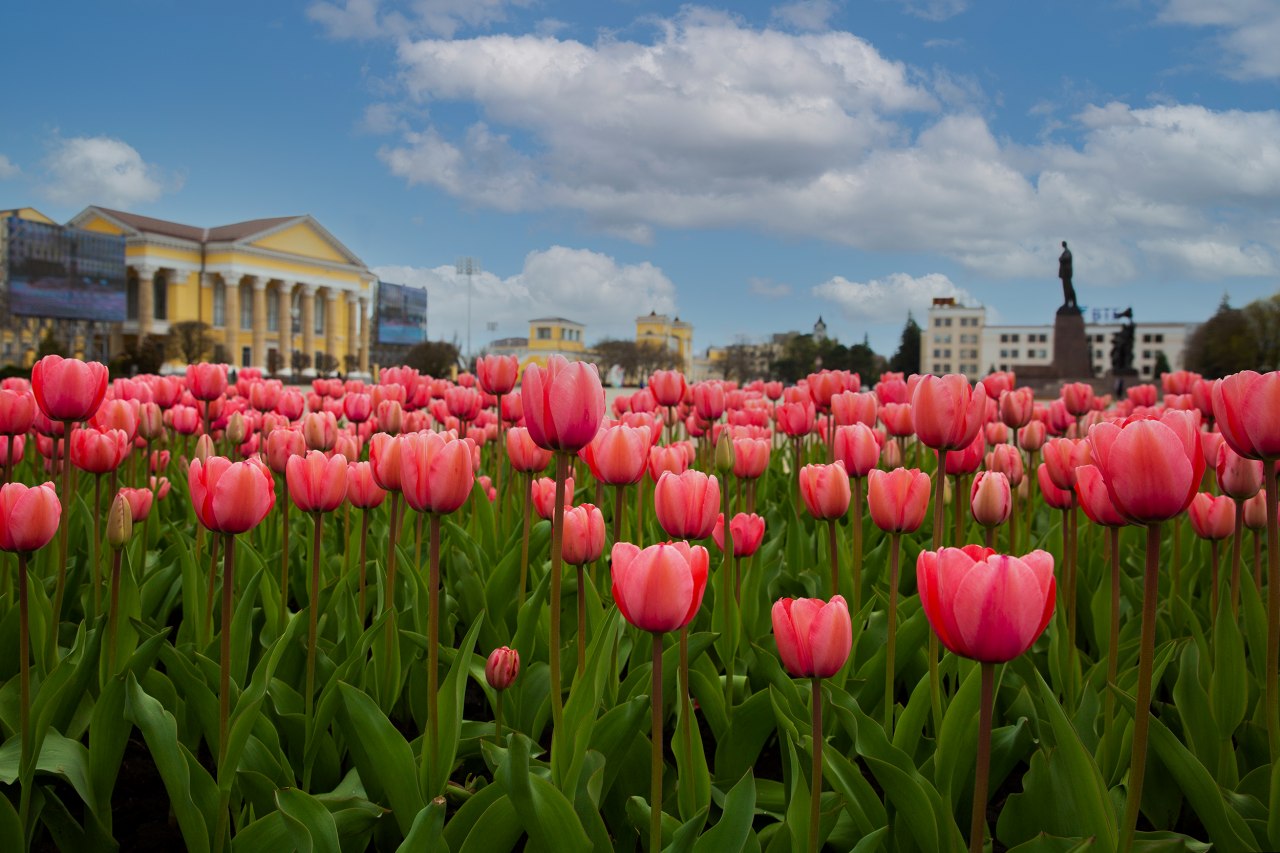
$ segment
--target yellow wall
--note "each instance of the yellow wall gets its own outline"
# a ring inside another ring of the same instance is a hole
[[[349,263],[350,259],[338,251],[305,222],[250,243],[262,248],[331,261],[339,263]]]

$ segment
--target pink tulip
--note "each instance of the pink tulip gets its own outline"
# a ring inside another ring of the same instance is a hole
[[[949,374],[941,377],[930,375],[924,376],[916,387],[912,400],[912,412],[915,434],[926,446],[941,450],[959,450],[970,444],[981,427],[985,416],[987,396],[984,386],[972,387],[962,374]]]
[[[561,356],[554,355],[549,358],[546,369],[531,363],[525,370],[522,386],[526,425],[534,442],[545,449],[576,451],[591,441],[598,430],[605,408],[604,393],[595,365],[582,362],[570,363]]]
[[[36,403],[34,395],[29,391],[16,391],[8,389],[0,389],[0,435],[22,435],[30,431],[36,414]]]
[[[477,374],[480,386],[486,393],[494,395],[506,395],[512,391],[519,377],[519,359],[513,355],[487,355],[477,359]]]
[[[732,536],[734,556],[739,558],[752,556],[758,549],[762,542],[765,531],[765,519],[755,514],[737,513],[730,522],[730,532]],[[724,517],[722,512],[717,517],[712,536],[718,548],[724,551]]]
[[[654,493],[654,500],[657,517],[661,526],[670,536],[691,539],[702,539],[710,536],[714,527],[720,504],[720,488],[716,478],[695,470],[687,470],[680,474],[664,472],[657,482]]]
[[[381,505],[385,499],[386,493],[373,478],[372,462],[349,462],[347,477],[347,500],[355,507],[363,509],[370,509]]]
[[[1242,371],[1217,381],[1212,392],[1214,416],[1227,444],[1240,455],[1248,458],[1268,460],[1280,459],[1280,422],[1276,414],[1280,409],[1280,370],[1262,374],[1251,371]]]
[[[618,424],[601,430],[592,441],[583,449],[583,453],[593,473],[600,482],[610,485],[629,485],[639,482],[645,475],[651,443],[650,429],[646,426],[634,427]]]
[[[851,425],[837,427],[834,438],[834,458],[843,463],[850,477],[866,477],[880,462],[881,448],[874,431],[864,423],[860,422]]]
[[[1224,444],[1219,450],[1215,472],[1219,486],[1224,494],[1236,499],[1245,500],[1254,496],[1263,487],[1264,471],[1263,463],[1259,460],[1247,458],[1237,453],[1231,446]]]
[[[1197,414],[1181,411],[1165,411],[1159,420],[1130,419],[1121,427],[1108,423],[1098,424],[1090,430],[1089,438],[1094,460],[1118,510],[1135,523],[1144,524],[1171,519],[1186,509],[1197,491],[1204,471],[1204,461],[1200,444]]]
[[[485,671],[486,681],[492,689],[501,691],[511,687],[518,675],[520,667],[520,659],[518,651],[505,646],[496,649],[491,653],[486,662]]]
[[[471,450],[466,441],[435,432],[407,434],[401,438],[401,487],[407,504],[417,511],[444,514],[452,513],[461,507],[471,494],[474,483],[474,470]]]
[[[676,630],[691,622],[702,603],[708,574],[709,554],[705,548],[681,541],[650,546],[642,550],[632,543],[620,542],[613,545],[611,557],[612,596],[624,618],[632,625],[642,630],[658,633]]]
[[[758,439],[748,438],[733,438],[732,443],[734,454],[734,476],[744,479],[755,479],[760,477],[768,467],[771,450],[770,440],[763,438]]]
[[[518,471],[528,473],[540,472],[546,469],[551,460],[552,452],[543,449],[533,442],[527,429],[523,427],[513,427],[506,432],[506,449],[513,468]]]
[[[891,471],[874,470],[868,476],[867,503],[873,522],[883,531],[893,533],[910,533],[916,531],[922,523],[928,508],[931,488],[929,476],[917,469],[897,468]]]
[[[1225,495],[1216,497],[1206,492],[1197,493],[1188,507],[1188,512],[1193,530],[1199,538],[1210,540],[1221,540],[1230,537],[1234,530],[1236,509],[1235,502],[1231,497]]]
[[[567,565],[580,566],[593,562],[599,558],[603,551],[605,534],[603,516],[600,509],[589,503],[565,509],[564,516],[563,549],[563,560]]]
[[[1115,507],[1108,492],[1100,470],[1095,465],[1089,464],[1076,468],[1076,483],[1074,489],[1080,506],[1091,521],[1096,524],[1109,527],[1119,527],[1127,524],[1127,520]]]
[[[1037,480],[1042,497],[1051,509],[1070,509],[1076,506],[1076,499],[1074,490],[1060,488],[1053,480],[1045,463],[1040,463],[1037,472]]]
[[[334,511],[342,504],[347,492],[347,459],[339,453],[327,458],[321,451],[311,450],[304,456],[290,456],[286,465],[286,482],[292,502],[303,512],[321,513]]]
[[[266,466],[255,459],[233,463],[224,457],[210,456],[204,464],[198,459],[191,461],[189,472],[190,497],[198,518],[205,527],[213,531],[231,534],[242,533],[260,524],[275,504],[275,482]]]
[[[819,520],[828,520],[841,518],[848,510],[851,497],[851,492],[848,473],[842,462],[838,461],[832,464],[813,464],[802,467],[799,472],[799,489],[806,507],[812,517]]]
[[[90,419],[104,399],[108,381],[108,369],[99,362],[85,362],[78,359],[65,359],[56,355],[48,355],[38,361],[32,368],[31,380],[34,397],[39,408],[51,421],[80,422]]]
[[[539,517],[545,520],[552,520],[554,511],[555,495],[555,478],[544,477],[533,480],[532,500],[535,511]],[[564,507],[572,506],[574,487],[574,481],[572,477],[568,477],[565,482],[564,499]]]
[[[15,553],[29,553],[38,550],[50,542],[58,530],[62,508],[53,483],[47,482],[35,487],[28,487],[20,483],[9,483],[0,487],[0,550]]]
[[[208,401],[216,399],[226,393],[227,387],[227,378],[225,366],[201,362],[189,365],[186,372],[186,380],[187,389],[197,400]]]
[[[131,449],[130,441],[126,433],[117,429],[102,431],[95,429],[75,429],[71,435],[71,461],[77,468],[93,474],[104,474],[117,470]]]
[[[153,492],[148,488],[121,488],[118,494],[124,497],[130,509],[132,523],[138,523],[145,521],[151,511],[153,503]]]
[[[774,635],[783,664],[791,675],[798,678],[821,678],[834,676],[844,665],[851,649],[852,639],[851,618],[843,596],[835,595],[829,602],[808,598],[783,598],[774,603],[771,614]]]
[[[984,527],[996,527],[1005,522],[1009,516],[1012,504],[1012,496],[1010,484],[1006,476],[1000,472],[983,471],[978,473],[973,482],[970,494],[970,504],[974,520]]]

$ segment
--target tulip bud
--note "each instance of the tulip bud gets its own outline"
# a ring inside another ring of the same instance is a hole
[[[107,539],[112,548],[118,551],[125,547],[132,535],[132,510],[128,501],[123,494],[117,494],[111,505],[107,522]]]
[[[146,402],[140,406],[138,421],[138,433],[149,441],[155,440],[163,435],[164,429],[163,417],[159,406],[153,402]]]
[[[1005,522],[1009,516],[1011,508],[1011,490],[1009,481],[1005,474],[999,472],[983,471],[978,474],[973,483],[971,491],[971,507],[974,519],[983,527],[996,527]]]
[[[504,645],[496,649],[488,657],[485,669],[486,680],[491,688],[497,690],[504,690],[511,686],[518,675],[520,666],[519,652]]]
[[[715,448],[715,466],[717,473],[723,475],[733,472],[735,457],[732,441],[726,432],[721,432]]]
[[[239,412],[234,412],[228,420],[225,432],[229,442],[236,445],[242,444],[247,436],[248,428],[243,415]]]
[[[211,436],[206,433],[201,435],[197,441],[194,453],[194,458],[203,462],[216,453]]]

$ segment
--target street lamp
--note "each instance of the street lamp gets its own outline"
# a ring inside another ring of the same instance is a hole
[[[456,264],[456,271],[458,275],[466,275],[468,280],[467,299],[467,337],[465,359],[469,369],[472,350],[471,329],[473,276],[481,272],[480,259],[469,256],[458,257]]]

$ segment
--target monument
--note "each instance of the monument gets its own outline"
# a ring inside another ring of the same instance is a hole
[[[1019,378],[1037,388],[1037,394],[1055,396],[1061,383],[1071,381],[1092,381],[1094,377],[1091,355],[1091,346],[1086,333],[1082,311],[1078,304],[1073,282],[1073,258],[1066,241],[1062,241],[1062,252],[1059,258],[1058,275],[1063,289],[1063,304],[1057,309],[1054,323],[1053,362],[1049,365],[1023,365],[1013,367]]]

